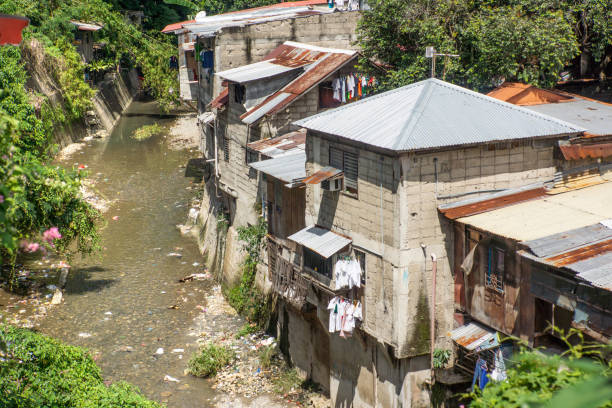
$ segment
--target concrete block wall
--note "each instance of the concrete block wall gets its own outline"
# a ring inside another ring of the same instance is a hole
[[[502,145],[485,145],[448,151],[403,155],[401,161],[403,177],[399,188],[401,241],[399,269],[396,275],[398,309],[414,311],[396,324],[400,327],[398,356],[408,356],[428,351],[429,332],[428,323],[431,305],[432,267],[431,253],[437,256],[436,313],[436,343],[438,347],[451,347],[446,334],[453,326],[453,280],[452,261],[453,235],[448,222],[438,213],[437,208],[442,203],[455,201],[476,195],[443,199],[437,198],[462,194],[468,192],[497,190],[521,186],[540,181],[551,179],[556,171],[553,156],[553,142],[539,141],[529,141]]]
[[[217,35],[215,42],[215,73],[228,69],[260,61],[271,51],[279,45],[286,41],[293,41],[334,48],[357,49],[356,43],[357,37],[355,31],[360,15],[359,11],[353,12],[342,12],[304,17],[295,17],[282,20],[222,29]],[[220,79],[216,76],[213,94],[218,95],[221,85]]]

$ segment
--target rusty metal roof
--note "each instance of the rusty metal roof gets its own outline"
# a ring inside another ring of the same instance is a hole
[[[162,29],[161,32],[164,33],[170,33],[180,29],[186,24],[195,23],[195,20],[187,20],[185,21],[169,24]]]
[[[212,100],[208,105],[210,108],[217,109],[224,107],[228,102],[229,100],[229,91],[228,87],[224,87],[224,88],[217,97]]]
[[[523,243],[533,255],[522,251],[522,255],[528,258],[555,268],[561,268],[575,272],[578,278],[595,286],[612,291],[612,229],[606,225],[608,220],[581,228],[565,231],[538,239],[524,242]]]
[[[577,140],[567,141],[559,141],[559,146],[563,155],[566,160],[579,160],[589,158],[606,158],[612,156],[612,139],[608,137],[586,137],[582,138],[577,138]]]
[[[496,331],[478,323],[474,322],[470,322],[453,330],[447,334],[453,341],[466,349],[470,351],[479,350],[485,350],[499,346],[499,339]]]
[[[272,115],[284,109],[294,101],[351,61],[355,60],[358,55],[357,51],[318,47],[310,45],[288,41],[278,47],[269,54],[264,62],[269,62],[273,64],[279,64],[281,68],[287,70],[296,65],[305,71],[286,85],[266,98],[241,116],[242,121],[248,124],[255,123],[266,115]]]
[[[277,137],[264,139],[247,144],[247,148],[251,149],[271,158],[286,154],[290,152],[301,150],[302,152],[305,148],[306,131],[301,130],[288,133]]]
[[[546,90],[522,83],[506,82],[486,95],[510,103],[521,106],[526,106],[550,103],[557,103],[567,101],[571,101],[574,97],[563,93],[551,90]]]
[[[328,258],[341,250],[351,243],[351,239],[333,232],[327,229],[316,226],[311,226],[299,231],[288,237],[288,239],[304,246],[312,250],[323,257]]]
[[[343,174],[342,170],[337,169],[329,166],[322,168],[318,171],[303,180],[303,183],[308,184],[318,184],[325,180],[326,180],[341,176]]]

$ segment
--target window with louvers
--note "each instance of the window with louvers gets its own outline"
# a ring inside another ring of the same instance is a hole
[[[358,186],[357,182],[358,176],[358,155],[335,148],[330,148],[330,166],[342,170],[344,174],[344,187],[345,191],[356,195],[358,191]]]
[[[223,137],[223,149],[224,161],[229,161],[229,138],[225,137]]]

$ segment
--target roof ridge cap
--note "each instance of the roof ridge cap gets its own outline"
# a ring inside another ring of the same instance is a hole
[[[433,87],[438,81],[425,80],[420,94],[408,119],[405,124],[400,130],[398,140],[394,143],[392,148],[395,150],[400,150],[407,145],[407,139],[411,139],[411,134],[414,129],[420,120],[433,92]]]

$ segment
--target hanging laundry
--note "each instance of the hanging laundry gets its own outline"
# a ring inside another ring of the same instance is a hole
[[[341,78],[340,80],[342,85],[341,92],[341,100],[344,104],[347,101],[346,96],[346,82],[345,78]]]
[[[501,348],[498,348],[495,353],[494,364],[494,368],[490,376],[491,380],[499,382],[500,381],[505,381],[507,378],[506,369],[504,360]]]
[[[352,333],[356,325],[356,320],[362,321],[362,307],[360,301],[352,301],[339,296],[331,299],[328,305],[328,309],[330,312],[328,329],[330,333],[339,332],[341,337],[349,337]]]
[[[335,289],[337,290],[346,287],[350,289],[354,287],[360,287],[361,283],[361,267],[358,261],[354,259],[339,259],[334,266],[334,273]]]
[[[207,50],[202,50],[199,55],[200,55],[200,59],[202,66],[202,68],[209,69],[215,68],[214,67],[213,51]]]
[[[335,78],[332,82],[333,95],[333,99],[336,101],[341,102],[341,94],[342,88],[341,81],[339,78]]]
[[[489,381],[487,374],[487,364],[485,360],[479,358],[477,361],[471,388],[472,392],[474,390],[474,386],[477,384],[480,389],[483,390]]]

